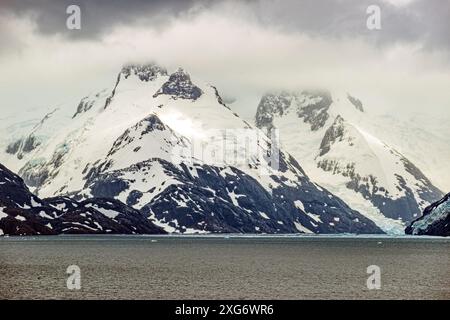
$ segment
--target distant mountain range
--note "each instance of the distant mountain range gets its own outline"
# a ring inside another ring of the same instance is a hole
[[[125,66],[119,73],[113,87],[86,96],[76,103],[56,107],[38,121],[25,119],[10,126],[12,134],[0,141],[2,162],[18,173],[21,178],[2,166],[0,172],[0,229],[3,234],[116,233],[272,233],[402,233],[405,224],[420,216],[422,209],[443,196],[442,192],[405,156],[364,129],[364,121],[354,121],[366,117],[363,103],[351,95],[335,96],[327,92],[307,92],[268,94],[261,99],[256,116],[256,125],[247,122],[229,108],[216,88],[192,77],[181,68],[170,74],[164,67],[150,64]],[[281,144],[277,139],[278,128]]]

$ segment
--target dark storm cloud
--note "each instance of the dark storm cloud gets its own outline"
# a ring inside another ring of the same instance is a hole
[[[61,34],[71,37],[87,39],[85,38],[91,38],[95,39],[108,32],[114,27],[120,25],[148,24],[157,27],[168,24],[182,14],[187,12],[192,9],[207,7],[210,1],[206,0],[128,0],[49,0],[0,0],[0,11],[14,14],[20,17],[24,16],[35,20],[39,32],[43,34]],[[69,5],[78,5],[81,9],[81,16],[82,26],[81,30],[74,31],[66,29],[66,22],[68,15],[65,11]]]
[[[285,32],[300,32],[320,37],[336,37],[361,36],[379,45],[409,42],[421,42],[425,49],[430,48],[450,49],[450,0],[416,0],[398,7],[381,0],[279,0],[230,1],[210,0],[99,0],[24,0],[20,1],[2,0],[0,4],[0,10],[5,10],[20,16],[27,15],[35,19],[40,33],[47,34],[59,34],[86,39],[96,39],[112,30],[114,26],[142,24],[157,28],[163,27],[187,13],[215,10],[225,15],[226,11],[222,12],[216,5],[225,2],[237,7],[241,6],[251,14],[256,16],[262,27],[276,27]],[[78,4],[82,10],[82,29],[76,32],[67,30],[65,26],[67,16],[66,9],[69,4]],[[366,28],[366,8],[373,4],[380,5],[382,17],[382,30],[372,32]]]

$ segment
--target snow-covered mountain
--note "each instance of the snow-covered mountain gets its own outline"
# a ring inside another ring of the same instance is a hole
[[[349,94],[314,91],[302,91],[298,92],[282,92],[263,96],[257,109],[255,124],[266,132],[270,132],[275,128],[279,130],[282,146],[304,165],[305,171],[312,179],[343,199],[352,207],[374,221],[386,232],[403,232],[403,224],[411,221],[419,216],[424,208],[441,197],[442,193],[413,163],[393,147],[377,137],[378,130],[383,130],[383,123],[366,111],[362,102]]]
[[[369,132],[387,144],[393,147],[418,167],[424,174],[438,188],[443,191],[450,191],[450,173],[447,169],[447,163],[450,158],[450,132],[447,125],[450,120],[448,116],[441,114],[426,115],[418,113],[413,113],[408,117],[402,117],[394,112],[387,114],[377,116],[372,114],[364,119],[364,128]]]
[[[58,197],[47,199],[40,199],[29,191],[21,178],[0,164],[0,235],[43,235],[66,234],[164,234],[163,230],[146,217],[136,210],[123,204],[119,201],[112,199],[91,199],[79,202],[67,197]]]
[[[311,181],[294,158],[278,147],[276,142],[231,111],[223,101],[216,88],[190,76],[181,69],[169,74],[164,68],[151,64],[126,66],[121,70],[113,88],[96,93],[82,99],[73,109],[62,107],[48,114],[19,138],[6,142],[2,160],[13,167],[38,196],[47,197],[69,195],[79,200],[102,197],[119,200],[139,211],[169,232],[192,233],[214,232],[317,233],[377,233],[382,232],[372,221],[350,207],[338,197]]]
[[[445,196],[445,197],[429,206],[424,210],[423,216],[412,222],[406,229],[406,234],[421,235],[446,236],[450,236],[450,193]]]

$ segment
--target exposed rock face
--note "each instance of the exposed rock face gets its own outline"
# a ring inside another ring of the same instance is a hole
[[[302,187],[279,188],[272,194],[268,193],[258,182],[240,170],[203,165],[190,168],[186,165],[177,166],[160,159],[153,159],[137,164],[125,169],[99,174],[88,181],[87,188],[95,196],[117,197],[126,192],[137,197],[129,204],[140,202],[141,198],[151,198],[151,194],[157,194],[149,203],[144,202],[141,212],[160,221],[175,230],[185,233],[194,230],[203,232],[250,233],[297,233],[300,226],[304,227],[303,232],[318,233],[352,232],[357,233],[380,233],[379,229],[369,220],[346,206],[344,202],[324,190],[318,195],[318,187],[305,179]],[[161,167],[169,179],[178,181],[166,188],[164,182],[157,188],[151,188],[145,193],[133,188],[143,183],[137,179],[150,179]],[[322,212],[326,208],[327,214],[318,215],[313,212]]]
[[[315,131],[323,127],[329,117],[328,110],[332,102],[331,95],[327,92],[312,92],[304,91],[298,94],[285,92],[281,92],[280,94],[268,94],[263,96],[258,107],[256,117],[256,126],[262,128],[260,127],[273,128],[273,116],[282,117],[289,108],[294,108],[298,118],[301,118],[306,123],[310,125],[312,131]]]
[[[22,179],[0,164],[0,235],[43,235],[66,234],[161,234],[165,232],[139,212],[115,199],[91,199],[79,202],[67,197],[57,197],[41,200],[29,191]]]
[[[163,76],[167,75],[167,70],[155,64],[147,64],[143,65],[130,65],[123,67],[121,73],[126,80],[130,75],[135,75],[142,81],[146,82],[155,80],[159,76]]]
[[[320,93],[306,93],[306,99],[313,102],[298,109],[297,113],[299,118],[303,118],[304,122],[310,124],[311,130],[316,131],[324,126],[327,121],[329,117],[328,111],[330,106],[332,102],[331,96],[329,92],[324,92]]]
[[[319,155],[322,156],[329,152],[331,148],[332,144],[338,141],[342,141],[344,138],[344,119],[340,116],[338,115],[335,120],[333,124],[327,129],[320,145],[320,151]],[[351,140],[349,140],[349,143],[351,143]]]
[[[54,219],[56,215],[53,210],[37,197],[33,195],[29,192],[22,179],[0,164],[0,235],[18,235],[41,234],[54,234],[54,232],[47,224],[50,219]]]
[[[24,138],[21,138],[12,143],[7,146],[6,152],[13,155],[16,155],[18,159],[22,159],[24,153],[28,153],[32,151],[37,147],[41,144],[40,143],[36,138],[36,137],[32,134]]]
[[[282,116],[285,110],[291,105],[292,97],[287,92],[283,92],[279,94],[268,94],[264,95],[259,103],[255,119],[256,126],[260,128],[264,127],[269,129],[273,128],[273,119],[275,115]]]
[[[363,104],[362,103],[359,99],[354,97],[349,94],[347,94],[347,97],[350,102],[354,105],[356,109],[362,112],[364,112]]]
[[[162,88],[153,96],[156,97],[159,95],[170,95],[174,99],[182,99],[197,100],[203,93],[201,89],[192,83],[190,76],[184,70],[180,68],[175,73],[171,74],[168,81],[162,85]]]
[[[445,197],[438,201],[432,204],[425,209],[422,216],[413,222],[407,227],[405,231],[407,234],[418,235],[445,236],[450,236],[450,193],[445,196]]]
[[[82,99],[77,107],[77,109],[75,113],[72,117],[73,118],[80,114],[88,111],[92,108],[94,104],[94,100],[89,100],[88,97],[86,97]]]

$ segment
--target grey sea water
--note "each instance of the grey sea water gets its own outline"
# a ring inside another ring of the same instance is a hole
[[[165,236],[152,237],[144,236],[61,236],[47,237],[0,238],[0,298],[5,299],[450,299],[450,239],[425,237],[357,237],[353,236],[337,237],[323,236],[281,237],[203,236],[181,237]],[[66,284],[67,277],[66,270],[69,265],[78,265],[81,270],[81,291],[68,290]],[[381,269],[381,290],[369,290],[365,284],[369,276],[366,272],[369,265],[378,265]]]

